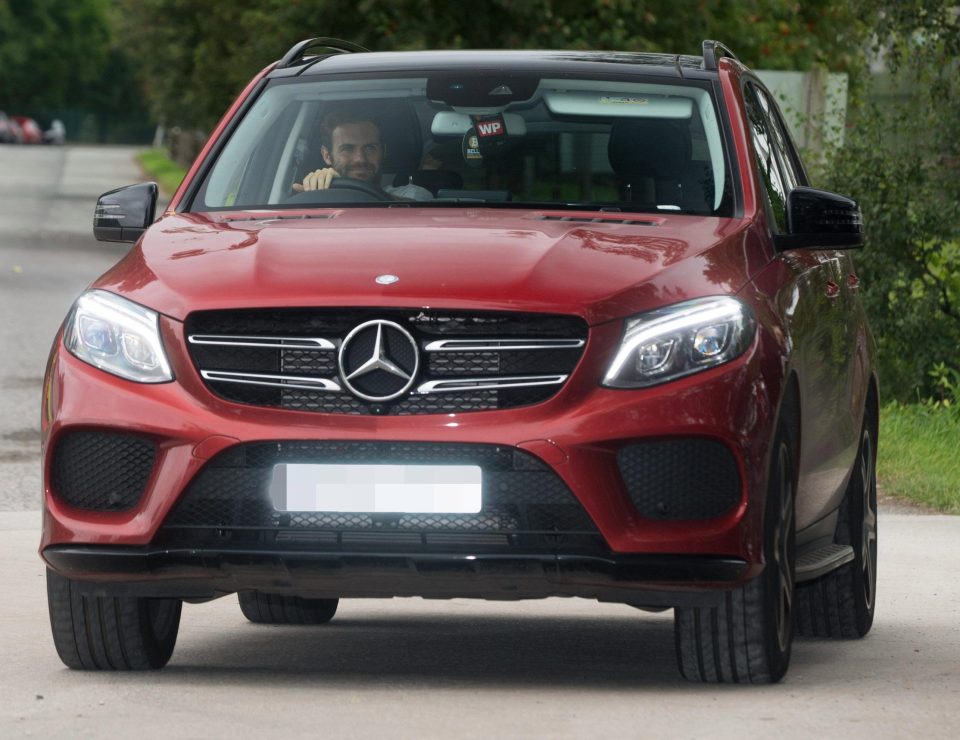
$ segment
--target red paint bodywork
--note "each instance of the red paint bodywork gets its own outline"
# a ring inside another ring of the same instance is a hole
[[[162,336],[177,380],[160,385],[139,385],[104,373],[70,356],[57,336],[46,377],[43,421],[45,505],[42,549],[52,544],[147,544],[203,461],[234,443],[275,439],[404,440],[507,444],[522,447],[545,460],[575,493],[614,552],[722,555],[743,558],[752,565],[744,577],[753,577],[763,565],[761,535],[769,451],[786,382],[802,358],[788,348],[804,327],[790,323],[789,303],[797,286],[823,255],[811,252],[794,258],[775,252],[758,197],[758,181],[739,93],[741,67],[722,58],[719,75],[741,181],[742,217],[725,219],[682,215],[638,215],[647,225],[539,221],[550,212],[509,209],[354,208],[272,212],[175,213],[190,180],[197,176],[199,165],[266,70],[252,82],[223,119],[162,218],[121,262],[94,284],[161,312]],[[373,306],[391,307],[510,310],[580,315],[591,325],[587,348],[568,384],[551,400],[526,408],[478,413],[388,417],[321,414],[245,406],[222,400],[205,388],[188,355],[182,322],[190,311],[216,307]],[[711,295],[737,295],[751,306],[760,327],[752,347],[736,361],[680,380],[641,390],[611,390],[598,384],[620,342],[625,317],[682,300]],[[665,522],[641,518],[632,508],[615,464],[616,449],[640,438],[705,436],[725,443],[737,459],[743,482],[741,505],[724,516],[704,521]],[[71,509],[49,487],[50,454],[60,433],[74,427],[106,427],[147,433],[159,443],[160,457],[140,508],[126,514],[101,514]],[[849,424],[859,430],[871,366],[868,337],[858,358],[861,381],[850,400]],[[375,286],[373,277],[386,271],[403,275],[396,285]],[[853,450],[838,451],[835,466],[852,465]],[[822,493],[811,508],[811,521],[831,496]]]

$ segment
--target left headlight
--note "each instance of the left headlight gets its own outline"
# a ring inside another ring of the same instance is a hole
[[[713,297],[688,301],[652,311],[627,320],[621,345],[602,382],[604,386],[615,388],[641,388],[673,380],[730,361],[743,353],[751,344],[755,331],[755,320],[749,308],[738,300],[730,297]]]
[[[173,380],[173,375],[160,338],[158,313],[106,291],[93,290],[85,293],[76,301],[67,319],[64,334],[64,346],[76,357],[104,371],[135,382],[144,383],[161,383]]]

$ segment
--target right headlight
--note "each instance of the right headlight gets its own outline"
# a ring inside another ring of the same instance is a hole
[[[621,345],[602,382],[604,386],[615,388],[641,388],[673,380],[730,361],[743,353],[752,342],[756,324],[750,309],[739,300],[729,297],[712,297],[688,301],[648,312],[627,320]]]
[[[77,358],[111,374],[139,383],[161,383],[173,380],[173,373],[165,353],[160,336],[158,314],[154,311],[116,295],[102,290],[90,290],[78,298],[66,320],[64,332],[64,346]]]

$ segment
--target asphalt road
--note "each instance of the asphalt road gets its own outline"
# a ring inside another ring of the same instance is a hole
[[[125,253],[126,246],[96,242],[92,235],[92,216],[97,197],[105,191],[143,179],[129,148],[0,146],[0,389],[0,511],[30,510],[39,508],[39,415],[42,378],[51,341],[76,295]]]
[[[459,600],[434,602],[414,599],[344,601],[332,624],[314,628],[259,626],[245,622],[233,597],[185,607],[179,643],[168,668],[152,674],[98,674],[67,671],[58,660],[49,636],[42,565],[36,554],[39,531],[39,405],[41,378],[49,343],[72,300],[93,279],[123,254],[125,247],[96,243],[90,235],[93,205],[99,193],[140,179],[128,148],[0,148],[0,558],[5,590],[0,606],[0,736],[187,738],[268,736],[527,737],[647,736],[720,737],[956,737],[960,732],[960,593],[955,564],[960,561],[960,518],[902,514],[881,506],[878,616],[873,632],[863,641],[797,640],[790,674],[781,685],[766,687],[694,686],[681,682],[674,664],[671,614],[647,614],[624,606],[556,599],[514,604]]]

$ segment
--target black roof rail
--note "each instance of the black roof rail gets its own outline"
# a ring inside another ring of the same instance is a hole
[[[726,56],[738,61],[740,61],[736,55],[725,45],[718,41],[714,40],[704,40],[702,43],[703,68],[707,70],[716,70],[718,67],[718,62],[721,57]]]
[[[336,53],[361,53],[371,51],[355,43],[333,38],[317,37],[302,41],[294,45],[282,58],[278,63],[276,69],[282,69],[300,65],[306,62],[307,58],[305,54],[309,49],[322,48],[332,50]]]

